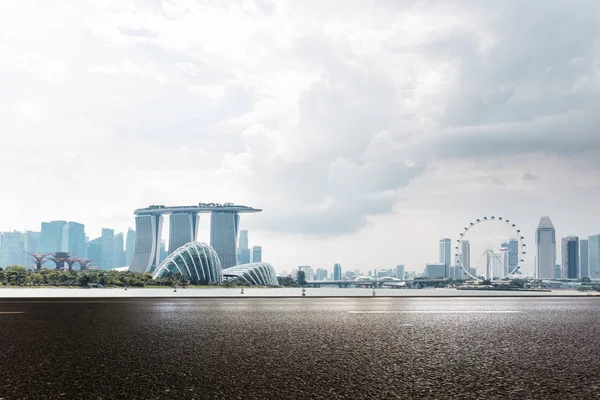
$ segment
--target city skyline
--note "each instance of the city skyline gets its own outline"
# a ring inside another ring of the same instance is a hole
[[[104,261],[99,266],[104,269],[114,268],[113,265],[117,259],[125,261],[127,258],[127,244],[125,234],[129,234],[129,245],[135,241],[136,231],[130,228],[123,232],[117,232],[110,228],[103,228],[100,237],[85,242],[86,247],[93,246],[95,242],[103,248],[104,254],[100,251],[100,256],[96,258],[91,256],[92,260],[106,257],[110,253],[112,254],[108,263]],[[69,222],[62,220],[57,221],[41,222],[41,231],[16,232],[21,238],[22,248],[25,249],[24,242],[32,235],[38,235],[33,240],[39,242],[38,248],[42,248],[44,242],[42,241],[41,232],[45,227],[53,236],[57,231],[62,234],[58,237],[51,236],[58,245],[60,251],[65,251],[67,245],[63,243],[63,237],[68,237],[69,228],[77,227],[80,237],[90,238],[83,231],[85,225],[77,222]],[[585,252],[590,257],[581,263],[581,254],[578,255],[578,275],[583,271],[588,271],[587,276],[600,278],[600,271],[595,275],[594,270],[595,260],[593,257],[600,259],[600,255],[596,255],[595,245],[594,242],[588,252],[588,236],[581,240],[585,247],[580,248],[578,244],[578,252]],[[386,268],[394,267],[387,264],[375,264],[371,263],[362,267],[351,262],[346,264],[350,270],[359,270],[363,272],[367,272],[373,269]],[[443,238],[438,240],[437,256],[441,259],[446,256],[448,245],[453,239],[447,238]],[[254,262],[255,252],[259,256],[258,262],[262,261],[262,246],[248,246],[246,257],[249,257],[249,262]],[[424,261],[423,263],[413,265],[405,270],[418,274],[427,271],[427,265],[432,262]],[[331,264],[327,264],[317,261],[308,264],[316,268],[325,269],[333,276],[335,263]],[[170,252],[167,248],[167,241],[162,237],[160,248],[161,250],[158,255],[161,263]],[[552,221],[547,217],[541,217],[539,224],[537,229],[546,227],[555,230]],[[275,264],[274,267],[279,272],[287,272],[295,270],[299,266],[288,264],[284,266],[279,266]],[[451,267],[446,269],[448,275],[452,274],[455,277],[459,277],[458,273],[452,270],[457,259],[451,255]],[[562,268],[562,247],[559,246],[556,252],[556,260],[555,265],[560,265]],[[248,242],[248,229],[242,229],[239,233],[241,242]],[[240,265],[241,246],[236,249],[236,263]],[[123,252],[118,252],[114,246],[119,239],[119,246],[122,242],[123,248]],[[9,256],[3,256],[1,249],[3,248],[2,241],[0,241],[0,263]],[[26,259],[25,251],[22,256],[11,256],[16,260]],[[530,251],[530,256],[535,264],[537,253],[532,256]],[[535,276],[535,268],[531,272],[525,268],[525,273],[530,273]],[[15,233],[15,232],[0,232],[0,239],[2,239],[1,235]],[[590,242],[593,242],[596,235],[589,235]],[[514,261],[512,254],[507,261],[512,264]],[[102,233],[107,235],[106,240],[102,242]],[[537,236],[533,240],[537,252],[537,246],[535,243]],[[89,257],[87,249],[84,256]],[[168,231],[166,234],[168,240],[170,236]],[[402,258],[395,262],[404,262]],[[210,237],[210,234],[205,232],[206,236]],[[512,240],[508,247],[512,247]],[[562,241],[562,237],[556,240]],[[93,261],[91,265],[97,265]],[[92,248],[93,255],[96,254]],[[558,235],[554,231],[553,235]],[[556,272],[553,270],[552,275]]]

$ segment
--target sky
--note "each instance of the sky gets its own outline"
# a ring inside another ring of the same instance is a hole
[[[345,269],[389,268],[403,263],[407,270],[422,271],[426,262],[437,262],[439,238],[457,239],[468,222],[491,214],[515,221],[530,247],[541,215],[551,216],[559,236],[600,234],[600,5],[596,0],[496,1],[307,0],[303,1],[239,0],[224,1],[160,0],[5,0],[0,3],[0,153],[3,166],[0,202],[0,230],[39,230],[40,222],[59,219],[85,223],[89,237],[99,237],[102,226],[122,231],[134,226],[133,210],[153,204],[189,205],[201,202],[233,202],[264,209],[262,213],[242,216],[240,228],[250,230],[250,245],[263,245],[264,258],[281,273],[302,265],[332,269],[337,262]],[[199,237],[208,241],[208,217],[203,217]],[[533,250],[526,255],[523,269],[533,271]]]

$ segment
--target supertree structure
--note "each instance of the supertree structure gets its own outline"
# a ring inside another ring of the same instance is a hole
[[[34,261],[36,270],[40,271],[44,263],[48,261],[46,258],[49,255],[46,253],[38,253],[35,252],[31,253],[26,253],[31,257],[29,261]]]
[[[73,260],[80,264],[80,270],[86,270],[91,263],[93,261],[90,259],[82,258],[78,258]]]
[[[65,252],[54,252],[56,253],[52,253],[52,257],[48,257],[51,261],[55,262],[56,266],[56,269],[60,269],[64,268],[64,264],[69,260],[70,260],[71,255],[69,253]]]
[[[76,259],[70,258],[66,260],[65,261],[65,262],[68,266],[68,270],[71,271],[72,269],[73,263],[74,265],[77,261]]]

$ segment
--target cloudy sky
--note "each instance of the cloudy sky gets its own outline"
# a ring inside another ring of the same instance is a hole
[[[283,272],[304,264],[329,268],[337,261],[346,269],[384,268],[404,263],[408,270],[422,270],[426,261],[436,261],[439,237],[457,238],[466,223],[483,215],[501,215],[517,223],[531,246],[540,216],[551,215],[560,237],[569,234],[584,236],[600,232],[600,5],[597,0],[493,1],[309,0],[305,1],[217,0],[2,0],[0,6],[0,156],[3,161],[0,230],[38,229],[41,220],[63,219],[84,222],[91,237],[98,236],[103,226],[123,230],[134,225],[133,209],[153,204],[173,205],[231,201],[265,209],[263,213],[242,217],[242,229],[249,229],[251,245],[263,245],[265,258]],[[208,239],[206,217],[199,238]],[[533,254],[527,254],[525,268],[533,266]]]

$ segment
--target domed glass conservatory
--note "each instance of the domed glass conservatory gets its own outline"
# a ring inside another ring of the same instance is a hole
[[[200,242],[191,242],[182,246],[169,255],[160,265],[153,274],[153,279],[173,276],[179,274],[194,284],[210,284],[221,283],[223,279],[221,264],[216,252],[210,245]]]
[[[252,263],[239,265],[232,267],[223,270],[223,276],[230,281],[237,281],[243,284],[269,286],[277,286],[279,285],[274,268],[268,263],[256,262],[258,263]]]

